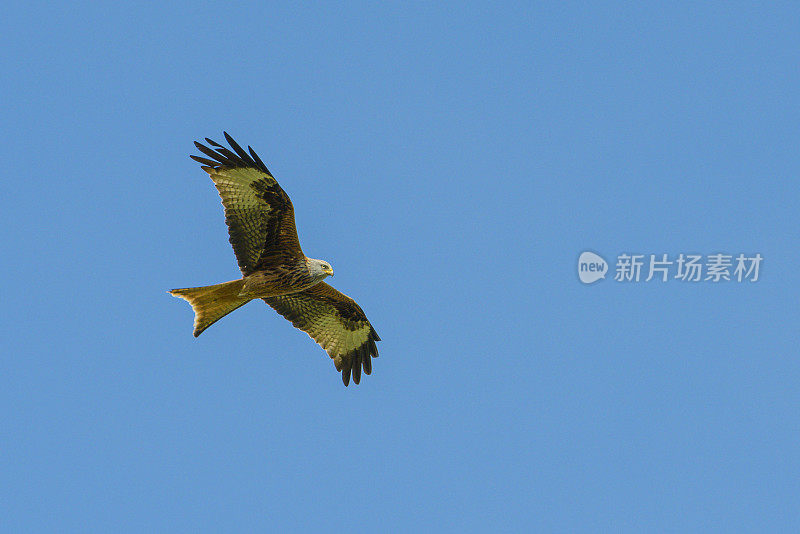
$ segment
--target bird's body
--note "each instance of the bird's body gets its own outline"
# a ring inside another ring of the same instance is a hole
[[[170,294],[188,300],[195,312],[194,337],[198,336],[214,322],[253,299],[261,298],[298,328],[306,332],[329,353],[346,386],[352,377],[359,384],[362,366],[365,374],[371,374],[371,358],[378,356],[376,344],[380,339],[357,303],[322,281],[334,272],[328,262],[306,257],[300,246],[295,227],[293,206],[289,198],[251,147],[248,154],[226,133],[224,134],[233,151],[206,138],[214,150],[196,142],[195,146],[209,158],[192,156],[210,176],[222,199],[231,242],[243,275],[241,279],[210,286],[170,290]]]
[[[288,265],[282,264],[270,265],[243,277],[244,284],[240,295],[255,298],[263,298],[290,294],[305,290],[322,281],[328,274],[313,271],[309,266],[307,261],[298,261]]]

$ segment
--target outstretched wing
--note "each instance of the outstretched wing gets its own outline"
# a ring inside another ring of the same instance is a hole
[[[229,230],[230,242],[234,250],[241,271],[245,275],[277,263],[288,263],[304,258],[296,232],[293,206],[290,199],[255,152],[248,146],[249,154],[242,149],[225,131],[224,136],[233,150],[232,151],[206,137],[206,141],[213,149],[195,141],[195,146],[209,158],[191,155],[190,157],[202,164],[202,168],[209,174],[221,197]]]
[[[378,357],[376,342],[381,340],[361,308],[355,301],[324,282],[321,282],[304,291],[284,296],[264,298],[265,302],[287,319],[297,328],[304,331],[325,349],[334,362],[336,369],[342,372],[342,378],[345,386],[349,385],[351,375],[356,385],[360,382],[362,366],[365,374],[370,375],[372,368],[371,357]]]

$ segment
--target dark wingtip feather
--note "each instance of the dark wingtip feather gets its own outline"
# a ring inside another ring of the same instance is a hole
[[[194,142],[195,146],[204,154],[210,158],[215,161],[215,166],[225,165],[227,162],[224,156],[205,146],[198,142]]]
[[[226,163],[230,166],[235,167],[247,167],[248,164],[227,148],[221,147],[222,148],[217,148],[217,152],[227,159]]]
[[[363,364],[363,369],[365,374],[370,375],[372,370],[371,357],[368,351],[368,347],[366,345],[362,345],[359,351],[361,355]]]
[[[251,147],[248,145],[249,152],[253,159],[259,167],[262,170],[271,176],[273,176],[272,174],[263,162]]]
[[[190,155],[190,158],[202,164],[202,165],[214,167],[219,165],[219,163],[206,158],[201,157],[192,155]]]
[[[239,156],[242,160],[251,165],[256,166],[255,162],[248,155],[240,146],[227,132],[223,132],[224,135],[229,144]]]
[[[199,142],[195,141],[194,146],[210,159],[203,158],[199,159],[196,155],[191,157],[202,164],[216,168],[222,167],[237,168],[255,168],[265,172],[272,176],[266,166],[249,146],[250,154],[247,153],[227,132],[223,132],[226,140],[230,145],[233,151],[229,149],[209,138],[205,138],[206,143],[210,146],[206,146]]]
[[[352,376],[355,383],[357,386],[360,382],[361,376],[361,366],[362,364],[359,357],[359,353],[355,353],[352,358]]]
[[[346,368],[342,370],[342,379],[345,386],[345,387],[349,386],[350,378],[350,369]]]

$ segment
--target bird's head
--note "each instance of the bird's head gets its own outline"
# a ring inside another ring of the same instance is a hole
[[[312,273],[313,274],[320,277],[320,278],[324,278],[328,276],[332,276],[334,272],[330,264],[324,260],[310,259],[309,262],[309,268]]]

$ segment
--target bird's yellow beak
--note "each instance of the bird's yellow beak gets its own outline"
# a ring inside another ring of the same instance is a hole
[[[326,268],[325,271],[329,276],[333,276],[334,274],[334,272],[332,268]]]

